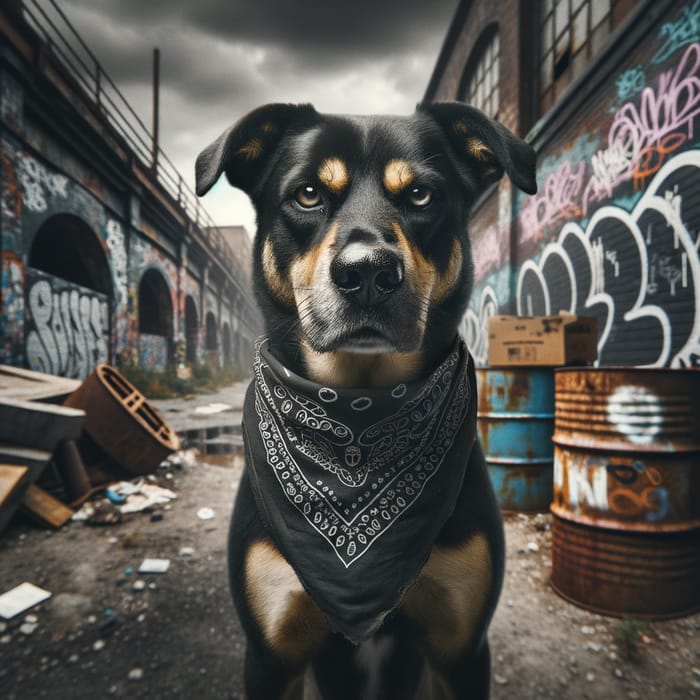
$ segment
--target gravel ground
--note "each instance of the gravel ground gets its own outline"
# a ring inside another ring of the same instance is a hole
[[[52,599],[7,624],[0,623],[0,697],[8,700],[126,698],[240,698],[243,642],[229,597],[225,566],[225,544],[229,513],[242,467],[239,458],[202,458],[190,466],[159,471],[158,482],[177,491],[178,496],[155,522],[148,513],[134,514],[115,526],[91,526],[74,521],[55,533],[16,521],[0,539],[0,593],[28,580],[53,592]],[[491,630],[494,699],[547,698],[575,699],[660,698],[667,700],[700,696],[700,614],[671,622],[637,624],[582,611],[558,597],[548,586],[551,546],[550,517],[518,515],[506,518],[508,558],[505,588]],[[166,574],[133,574],[145,557],[169,558],[172,564]],[[196,514],[202,506],[214,509],[214,518],[201,521]]]

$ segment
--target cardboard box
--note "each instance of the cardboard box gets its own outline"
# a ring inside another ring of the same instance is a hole
[[[490,366],[518,365],[523,366],[557,366],[594,362],[597,357],[597,344],[598,340],[596,318],[580,316],[561,311],[558,315],[529,317],[507,316],[494,316],[489,319],[488,334],[488,361]]]

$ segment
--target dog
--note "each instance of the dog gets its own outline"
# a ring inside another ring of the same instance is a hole
[[[229,570],[233,597],[246,638],[245,690],[251,700],[279,698],[370,699],[488,698],[490,665],[487,631],[502,585],[504,557],[503,524],[475,433],[474,365],[456,334],[474,284],[467,221],[472,204],[505,173],[520,190],[535,193],[535,153],[531,147],[475,108],[456,102],[420,104],[409,117],[322,115],[310,105],[269,104],[250,112],[201,152],[196,161],[196,190],[201,197],[225,173],[231,185],[249,194],[257,212],[257,232],[254,244],[254,288],[266,325],[244,411],[246,465],[234,506],[229,539]]]

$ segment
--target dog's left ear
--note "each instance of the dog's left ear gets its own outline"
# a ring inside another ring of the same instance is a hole
[[[466,166],[468,174],[476,173],[479,187],[483,190],[488,185],[499,180],[505,171],[517,187],[529,194],[534,194],[537,190],[535,175],[536,154],[531,146],[514,135],[502,125],[488,117],[480,110],[460,102],[419,103],[417,111],[430,115],[442,129],[455,152],[462,167]]]
[[[274,103],[261,106],[249,113],[228,129],[218,138],[200,153],[195,162],[196,190],[197,195],[202,196],[207,193],[220,177],[221,173],[225,172],[230,184],[252,194],[262,178],[276,147],[283,135],[293,128],[306,128],[317,119],[319,115],[310,104],[294,104]]]

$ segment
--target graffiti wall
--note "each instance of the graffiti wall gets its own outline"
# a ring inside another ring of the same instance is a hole
[[[34,370],[68,377],[82,379],[92,372],[98,363],[108,362],[109,324],[109,309],[107,296],[27,267],[26,324],[26,356],[29,367]]]
[[[598,317],[600,365],[700,366],[700,54],[700,0],[683,8],[677,17],[658,28],[648,46],[640,47],[568,133],[557,134],[538,156],[538,195],[516,195],[512,212],[501,212],[486,244],[479,239],[474,246],[477,283],[462,330],[479,362],[486,363],[485,331],[488,317],[496,313],[547,314],[565,310]],[[498,257],[504,219],[514,226],[518,241],[513,260],[503,266]]]
[[[140,333],[139,338],[139,366],[145,369],[162,372],[167,369],[169,356],[168,349],[169,341],[166,337],[153,334]]]

